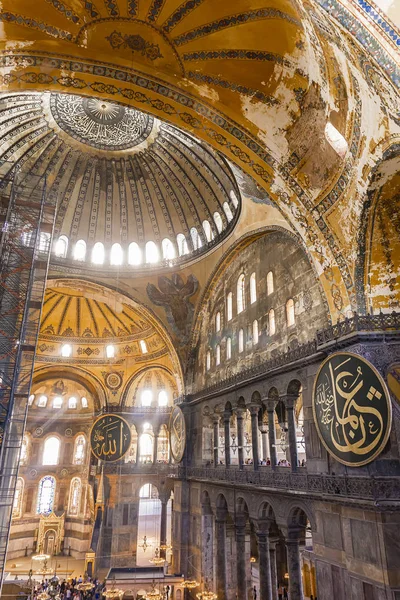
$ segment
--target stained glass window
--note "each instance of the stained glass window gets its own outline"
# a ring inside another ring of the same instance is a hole
[[[48,514],[52,512],[53,508],[55,491],[55,487],[56,483],[54,478],[50,476],[46,476],[40,480],[39,485],[38,493],[37,512],[39,514]]]
[[[81,482],[79,478],[72,478],[70,487],[69,506],[69,513],[72,515],[77,515],[79,511],[80,506],[81,490]]]
[[[22,516],[21,515],[22,502],[23,494],[24,482],[22,478],[18,477],[14,497],[12,513],[13,518]]]
[[[79,435],[76,439],[75,443],[74,456],[74,464],[75,464],[79,465],[84,463],[85,453],[85,449],[86,441],[84,436],[83,435]]]

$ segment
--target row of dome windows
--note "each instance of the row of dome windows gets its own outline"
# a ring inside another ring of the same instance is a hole
[[[291,297],[286,304],[286,323],[288,327],[295,325],[295,318],[294,301]],[[268,314],[268,326],[269,336],[276,334],[275,313],[274,309],[271,309]],[[259,328],[258,321],[256,318],[252,324],[252,345],[257,346],[259,339]],[[240,329],[238,333],[238,352],[241,353],[244,351],[245,340],[244,339],[244,330]],[[226,346],[226,360],[230,360],[232,356],[232,337],[227,337]],[[219,366],[221,362],[221,348],[220,344],[217,344],[215,352],[215,362],[216,366]],[[211,350],[208,350],[206,356],[206,369],[207,371],[211,369]]]
[[[162,249],[161,255],[163,260],[172,260],[179,256],[183,256],[189,254],[189,246],[188,241],[183,233],[178,233],[176,240],[176,246],[169,238],[165,238],[161,243]],[[141,247],[135,242],[131,242],[128,248],[128,265],[137,266],[143,264],[143,253]],[[156,243],[152,241],[148,241],[145,246],[145,258],[144,262],[148,264],[154,264],[160,261],[160,253],[159,248]],[[105,260],[105,248],[103,243],[99,242],[94,244],[91,255],[91,263],[99,265],[104,264]],[[116,266],[124,264],[124,253],[122,247],[119,243],[114,243],[111,248],[110,257],[110,264]],[[67,236],[63,235],[58,238],[54,248],[55,255],[61,258],[66,258],[68,250],[69,241]],[[78,240],[75,244],[72,255],[75,260],[82,261],[86,259],[87,246],[85,240]],[[199,250],[203,245],[201,236],[196,228],[192,226],[190,234],[193,250]],[[214,232],[209,222],[205,220],[202,225],[205,238],[208,244],[214,239]],[[213,216],[215,224],[218,234],[222,233],[223,227],[222,217],[217,211]],[[42,250],[46,250],[50,237],[46,232],[41,234],[40,246]],[[224,203],[223,207],[229,223],[234,217],[228,204]]]
[[[36,397],[35,394],[30,394],[28,401],[28,405],[32,406],[36,398],[36,403],[38,407],[43,408],[47,407],[48,400],[47,396],[43,394]],[[71,396],[68,400],[67,405],[69,409],[78,409],[78,400],[75,396]],[[62,408],[64,399],[60,396],[54,396],[53,401],[52,408]],[[80,402],[83,409],[88,408],[88,401],[86,397],[81,397]]]
[[[61,348],[61,356],[65,358],[70,358],[72,355],[72,346],[69,344],[63,344]],[[116,349],[114,345],[106,345],[106,357],[111,359],[115,357],[116,353]],[[142,354],[147,354],[148,352],[147,343],[143,340],[139,340],[139,344]]]
[[[49,436],[45,441],[43,446],[42,465],[46,466],[57,465],[59,461],[61,442],[59,438],[55,436]],[[77,465],[83,464],[85,460],[86,448],[86,440],[84,435],[80,434],[75,440],[74,450],[72,464]],[[25,435],[22,442],[20,457],[20,464],[24,465],[27,463],[29,452],[29,440]]]
[[[238,279],[237,284],[237,314],[241,313],[246,309],[245,279],[245,275],[241,274]],[[250,304],[254,304],[257,300],[257,287],[256,274],[254,271],[250,277]],[[229,291],[226,301],[226,308],[227,322],[233,319],[233,293]],[[271,270],[267,275],[267,295],[271,295],[274,291],[274,280],[273,273]],[[222,325],[221,316],[221,312],[217,311],[215,318],[215,328],[216,332],[220,332]]]
[[[54,504],[56,481],[54,477],[50,476],[45,476],[40,480],[38,488],[38,493],[36,509],[36,514],[50,514],[54,508]],[[82,492],[82,484],[80,478],[75,477],[71,480],[68,507],[68,514],[73,515],[77,515],[80,509]],[[21,516],[22,510],[22,505],[24,486],[24,480],[20,476],[17,481],[14,497],[12,514],[13,518],[17,518]]]

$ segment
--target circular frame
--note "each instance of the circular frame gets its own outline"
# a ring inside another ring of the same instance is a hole
[[[106,463],[116,462],[124,457],[128,451],[131,445],[132,440],[131,427],[127,421],[118,414],[106,413],[97,417],[94,422],[91,428],[89,433],[89,437],[90,449],[92,453],[97,459],[102,461]],[[127,428],[129,435],[127,446],[123,453],[116,458],[112,459],[105,460],[104,458],[101,458],[94,452],[92,444],[92,434],[93,430],[98,422],[102,419],[106,418],[110,417],[118,420],[124,424]]]
[[[182,411],[179,406],[175,406],[172,411],[170,419],[169,428],[169,436],[171,455],[177,463],[181,462],[185,451],[186,445],[186,424],[184,415]],[[176,425],[177,418],[180,420],[181,430],[181,437],[179,441],[180,445],[179,452],[175,453],[174,436],[178,438],[178,431]]]
[[[326,357],[321,364],[315,377],[312,395],[312,406],[314,423],[320,440],[328,453],[331,456],[340,463],[355,468],[360,467],[370,463],[377,458],[384,448],[390,436],[392,424],[392,409],[391,398],[386,384],[383,378],[374,366],[363,357],[357,354],[349,352],[335,352]],[[335,356],[350,357],[356,358],[366,365],[374,373],[382,387],[385,397],[388,410],[388,421],[385,433],[382,440],[379,444],[377,450],[368,458],[362,461],[356,463],[347,461],[337,456],[327,445],[319,427],[319,422],[316,415],[315,404],[315,395],[319,377],[322,370],[326,364]]]

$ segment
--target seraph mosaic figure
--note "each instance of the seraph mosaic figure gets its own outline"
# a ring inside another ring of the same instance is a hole
[[[147,293],[150,300],[158,306],[162,306],[165,308],[168,321],[181,344],[186,343],[189,338],[194,311],[194,306],[189,299],[198,291],[198,281],[194,275],[189,275],[185,283],[180,274],[173,274],[171,279],[161,275],[158,279],[158,288],[152,284],[147,284]]]

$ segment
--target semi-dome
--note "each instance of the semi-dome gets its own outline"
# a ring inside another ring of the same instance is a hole
[[[47,93],[16,93],[0,96],[0,126],[3,143],[2,159],[19,167],[27,177],[45,175],[52,200],[57,202],[54,253],[60,259],[75,260],[78,267],[89,263],[134,266],[142,264],[185,260],[193,253],[200,255],[225,237],[234,226],[241,203],[234,176],[225,160],[209,147],[189,134],[136,109],[98,99],[69,94]]]

